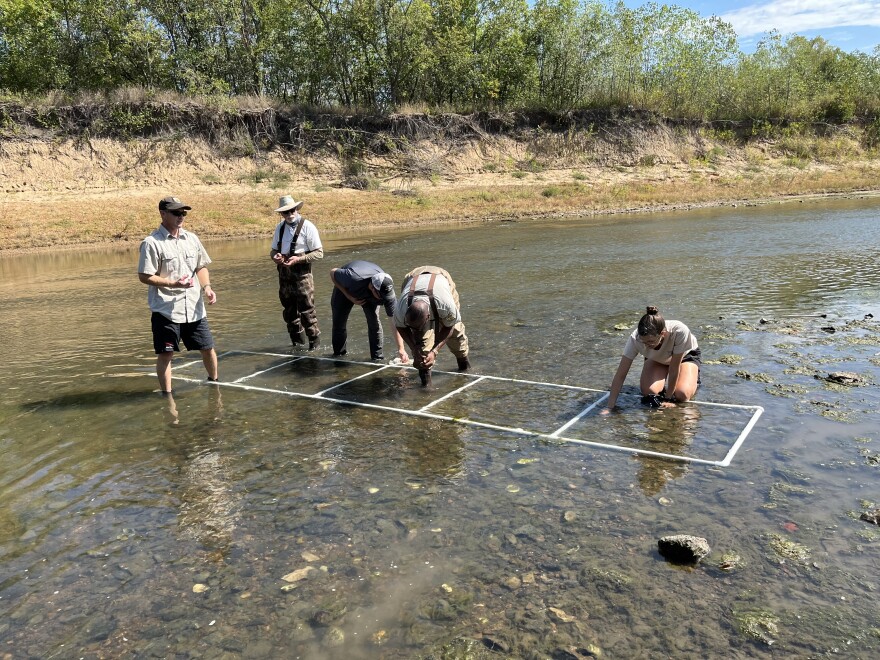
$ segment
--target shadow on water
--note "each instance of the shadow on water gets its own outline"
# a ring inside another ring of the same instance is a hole
[[[156,399],[157,394],[148,390],[124,391],[117,389],[112,390],[77,392],[63,394],[45,399],[30,401],[20,404],[22,410],[32,412],[47,408],[85,409],[97,407],[109,407],[130,403],[137,404]]]

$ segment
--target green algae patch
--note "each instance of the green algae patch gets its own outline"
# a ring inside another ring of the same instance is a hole
[[[732,339],[732,335],[730,334],[718,332],[710,332],[702,334],[702,338],[704,341],[713,340],[727,340]]]
[[[807,563],[811,557],[811,553],[810,549],[803,545],[785,538],[778,534],[770,534],[769,544],[772,550],[781,558],[797,562],[803,564]]]
[[[779,618],[774,614],[768,610],[758,609],[750,609],[738,610],[734,609],[733,614],[739,630],[742,634],[752,639],[771,645],[775,642],[774,637],[778,635],[778,630]]]
[[[719,364],[736,365],[740,364],[744,360],[743,356],[738,355],[734,354],[726,354],[719,356],[717,360],[706,361],[705,364]]]
[[[854,412],[850,411],[834,409],[826,409],[821,412],[821,416],[827,419],[843,423],[856,423],[857,416]]]
[[[745,370],[737,370],[734,375],[745,380],[767,383],[774,383],[773,378],[769,374],[763,373],[752,373]]]
[[[817,374],[816,369],[805,366],[793,366],[783,370],[783,373],[787,375],[801,375],[806,376],[813,377]]]
[[[733,571],[743,567],[745,563],[741,555],[734,551],[728,551],[723,553],[718,564],[719,569],[726,571]]]
[[[782,397],[795,398],[806,394],[810,391],[804,387],[796,385],[773,384],[764,389],[771,395]]]
[[[770,495],[771,499],[778,497],[784,497],[789,495],[802,496],[809,496],[814,494],[814,490],[801,486],[784,482],[776,482],[770,486]]]

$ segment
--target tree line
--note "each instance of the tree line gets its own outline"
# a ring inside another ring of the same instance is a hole
[[[57,89],[73,93],[135,87],[197,95],[208,94],[269,96],[286,103],[386,112],[406,108],[439,108],[465,112],[480,110],[598,108],[631,106],[669,116],[698,119],[790,119],[839,122],[856,118],[875,119],[880,111],[880,45],[872,53],[846,52],[820,39],[769,33],[751,54],[742,52],[732,27],[717,17],[706,18],[687,8],[651,3],[631,9],[622,2],[567,0],[481,0],[0,0],[0,88],[8,94],[29,96]]]

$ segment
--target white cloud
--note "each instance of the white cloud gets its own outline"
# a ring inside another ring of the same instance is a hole
[[[750,5],[721,15],[720,18],[731,24],[740,37],[747,37],[763,33],[775,29],[784,34],[840,27],[864,26],[869,27],[880,27],[880,0],[772,0],[766,3]]]

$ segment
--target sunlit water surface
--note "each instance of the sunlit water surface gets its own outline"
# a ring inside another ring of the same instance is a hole
[[[319,318],[329,354],[331,269],[355,258],[375,261],[397,278],[419,264],[441,265],[451,272],[459,288],[476,374],[606,389],[628,333],[614,326],[634,324],[648,303],[689,325],[699,336],[705,362],[699,400],[765,407],[765,413],[728,468],[696,465],[531,438],[494,430],[265,392],[176,381],[173,401],[156,393],[145,287],[136,280],[136,250],[13,257],[0,260],[0,335],[7,346],[0,381],[0,653],[15,657],[211,657],[394,658],[504,652],[513,657],[749,657],[762,655],[875,657],[879,646],[878,529],[857,517],[880,501],[879,367],[880,319],[880,237],[877,202],[855,201],[575,221],[517,223],[332,241],[315,273]],[[208,243],[218,304],[208,310],[219,350],[289,353],[267,242]],[[620,412],[609,417],[588,416],[571,431],[581,439],[720,461],[749,417],[693,404],[655,412],[637,404],[637,367],[630,376]],[[443,414],[548,433],[585,407],[590,394],[496,381],[444,403]],[[413,410],[466,381],[438,373],[435,392],[423,392],[411,372],[395,369],[347,386],[350,399]],[[255,386],[312,393],[363,372],[350,365],[303,361],[268,372]],[[713,551],[697,568],[674,567],[656,553],[659,536],[684,532],[707,538]],[[237,354],[221,359],[221,378],[259,370],[276,358]],[[364,320],[355,309],[350,322],[349,359],[369,359]],[[845,369],[864,379],[858,387],[830,386],[822,377]],[[175,360],[176,374],[203,378],[201,367],[182,368],[192,355]],[[455,359],[445,351],[438,368],[454,370]]]

